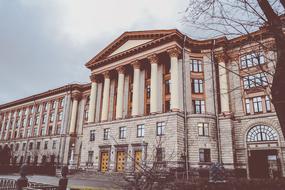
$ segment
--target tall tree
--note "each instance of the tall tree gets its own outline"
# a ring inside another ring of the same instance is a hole
[[[205,34],[201,38],[210,37],[225,36],[229,38],[237,37],[243,35],[247,36],[249,40],[259,43],[259,45],[264,49],[276,51],[276,60],[275,71],[273,74],[273,81],[270,86],[272,98],[272,102],[274,106],[284,135],[285,135],[285,44],[284,25],[285,17],[284,13],[285,5],[285,0],[190,0],[189,5],[186,10],[186,14],[185,18],[187,23],[191,26],[201,30],[200,34]],[[274,45],[273,49],[262,43],[252,36],[252,32],[263,29],[268,35],[274,39]]]

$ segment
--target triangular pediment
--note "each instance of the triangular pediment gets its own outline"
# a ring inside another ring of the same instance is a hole
[[[175,29],[170,29],[172,30],[158,30],[140,31],[126,32],[124,33],[105,48],[86,64],[87,67],[92,64],[100,61],[110,57],[115,56],[119,54],[127,51],[136,47],[142,46],[144,44],[151,43],[151,41],[153,41],[173,33],[179,32]]]
[[[126,42],[121,46],[110,54],[108,57],[122,52],[132,48],[143,44],[149,42],[153,40],[154,39],[143,39],[139,40],[129,40]]]

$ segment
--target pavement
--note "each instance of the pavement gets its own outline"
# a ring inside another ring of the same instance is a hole
[[[68,187],[73,189],[104,190],[118,190],[123,189],[121,184],[125,182],[124,181],[120,175],[103,174],[85,173],[80,173],[78,174],[68,176]],[[32,176],[27,176],[28,180],[32,182],[43,183],[53,185],[58,185],[59,177],[50,176],[36,175],[30,175]],[[19,178],[19,174],[14,174],[10,175],[0,175],[0,178],[17,179]]]

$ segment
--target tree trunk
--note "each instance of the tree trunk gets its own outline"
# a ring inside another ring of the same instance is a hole
[[[268,28],[271,34],[275,39],[276,50],[277,54],[276,68],[271,89],[272,95],[272,102],[275,108],[283,133],[284,138],[285,136],[285,36],[282,30],[282,22],[279,16],[276,14],[267,0],[258,0],[259,5],[262,10],[264,13],[268,21]],[[284,0],[280,0],[280,1],[284,7]]]

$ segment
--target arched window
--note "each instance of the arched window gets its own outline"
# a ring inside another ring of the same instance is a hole
[[[258,125],[250,129],[247,135],[247,142],[251,142],[266,141],[276,141],[278,138],[277,132],[272,128],[264,125]]]

